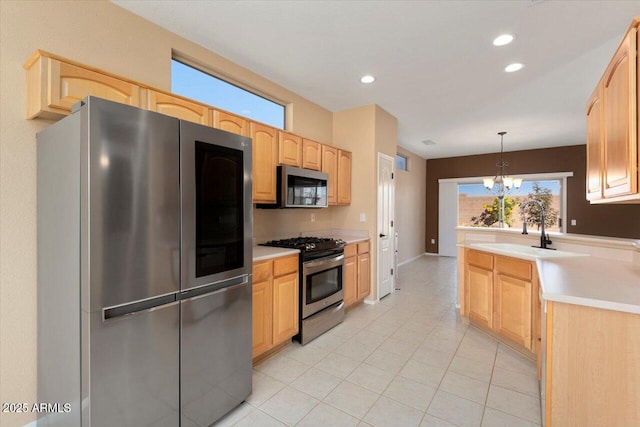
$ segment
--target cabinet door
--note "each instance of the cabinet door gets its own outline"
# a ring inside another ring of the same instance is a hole
[[[100,73],[50,58],[42,58],[49,66],[48,74],[49,78],[47,90],[48,96],[46,109],[62,110],[66,114],[70,113],[72,105],[82,100],[87,96],[91,95],[117,102],[138,107],[140,106],[140,87],[127,81],[120,80]]]
[[[263,353],[271,348],[273,344],[272,311],[272,280],[261,281],[253,284],[252,303],[253,327],[253,335],[252,356],[255,357]]]
[[[357,295],[358,300],[359,300],[370,294],[370,256],[369,252],[364,254],[358,255],[358,297]]]
[[[252,122],[251,125],[251,133],[253,153],[253,202],[276,203],[276,174],[277,152],[277,130],[268,126]]]
[[[184,120],[204,125],[210,126],[212,123],[210,111],[208,107],[204,105],[178,97],[159,92],[148,90],[147,109],[163,114]]]
[[[355,303],[357,299],[357,256],[350,256],[352,257],[345,258],[343,270],[343,283],[344,299],[345,307],[348,307]]]
[[[466,282],[465,286],[469,294],[469,316],[470,318],[487,327],[491,328],[493,324],[493,271],[483,269],[470,265],[466,265],[465,270],[465,278]]]
[[[213,126],[216,128],[233,133],[244,136],[249,136],[249,124],[247,120],[241,117],[223,111],[215,110],[213,112]]]
[[[337,187],[338,204],[347,205],[351,203],[351,163],[352,161],[351,152],[340,150],[338,150],[338,189]]]
[[[338,150],[333,147],[322,145],[322,171],[328,174],[328,188],[327,192],[329,205],[337,205],[338,165]]]
[[[628,32],[605,72],[603,80],[604,118],[604,177],[604,198],[637,193],[638,189],[637,184],[637,127],[636,104],[637,100],[636,81],[636,30],[633,28]]]
[[[275,278],[273,281],[273,342],[276,345],[289,339],[298,333],[298,273],[294,273]]]
[[[303,150],[302,161],[303,159],[302,167],[308,169],[316,170],[321,171],[321,166],[322,146],[320,143],[306,139],[303,139]]]
[[[495,286],[495,302],[496,306],[495,311],[494,327],[497,332],[529,350],[532,350],[532,297],[531,291],[532,287],[532,282],[515,278],[501,274],[497,274]]]
[[[603,119],[602,84],[598,84],[588,103],[587,110],[587,200],[597,200],[602,198],[602,171],[603,131]]]
[[[278,152],[278,164],[289,165],[297,167],[302,167],[303,148],[302,147],[302,138],[294,134],[280,131],[279,133]]]

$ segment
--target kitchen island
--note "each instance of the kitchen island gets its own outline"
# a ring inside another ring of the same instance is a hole
[[[617,426],[640,425],[640,260],[637,241],[629,241],[573,236],[553,236],[562,248],[581,252],[567,252],[566,257],[552,251],[535,254],[528,247],[536,241],[510,233],[459,230],[460,295],[459,299],[463,316],[474,311],[464,302],[470,283],[468,275],[469,251],[490,254],[497,257],[504,257],[505,242],[510,245],[509,257],[527,260],[536,268],[528,301],[523,305],[532,310],[521,317],[532,321],[531,329],[535,341],[535,330],[540,330],[540,346],[536,354],[541,370],[541,389],[542,419],[544,425]],[[496,276],[492,276],[481,284],[487,290],[488,318],[492,320],[500,317],[497,304],[491,304],[498,296],[488,284]],[[536,276],[540,291],[534,293]],[[480,240],[469,239],[469,234],[475,237]]]

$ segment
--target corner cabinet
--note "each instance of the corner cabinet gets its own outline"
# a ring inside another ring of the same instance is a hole
[[[637,27],[640,21],[636,19],[626,34],[605,71],[603,76],[587,104],[587,199],[593,203],[640,203],[640,193],[638,171],[638,101],[640,97],[638,93],[638,83]]]
[[[364,242],[350,244],[345,247],[344,254],[345,258],[343,272],[343,287],[345,308],[348,308],[363,300],[370,294],[370,265],[370,244],[368,240]]]
[[[253,293],[252,297],[253,331],[253,339],[252,352],[254,360],[260,360],[287,342],[298,333],[298,255],[287,256],[253,263]]]
[[[464,312],[474,324],[506,340],[532,358],[539,352],[540,329],[539,324],[537,296],[538,290],[537,270],[532,262],[473,250],[465,248],[464,271]]]

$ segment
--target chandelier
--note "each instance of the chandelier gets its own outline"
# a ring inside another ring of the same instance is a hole
[[[513,188],[518,189],[522,183],[522,179],[518,178],[513,178],[505,175],[505,169],[509,164],[503,160],[503,137],[508,132],[504,131],[499,132],[501,145],[500,154],[500,160],[496,164],[498,171],[494,178],[487,178],[483,179],[484,186],[494,194],[502,201],[505,195],[509,193]]]

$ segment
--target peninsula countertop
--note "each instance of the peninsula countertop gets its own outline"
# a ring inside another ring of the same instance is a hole
[[[619,311],[640,314],[640,264],[631,262],[612,260],[590,256],[591,257],[571,258],[537,259],[537,264],[543,300],[554,301]]]
[[[640,314],[640,263],[628,261],[614,260],[591,255],[566,252],[567,256],[562,256],[563,251],[549,251],[544,255],[532,254],[531,250],[521,252],[505,249],[511,249],[517,245],[484,244],[477,242],[461,242],[458,246],[500,255],[513,257],[536,262],[540,284],[541,296],[543,300],[566,303],[631,313]]]

